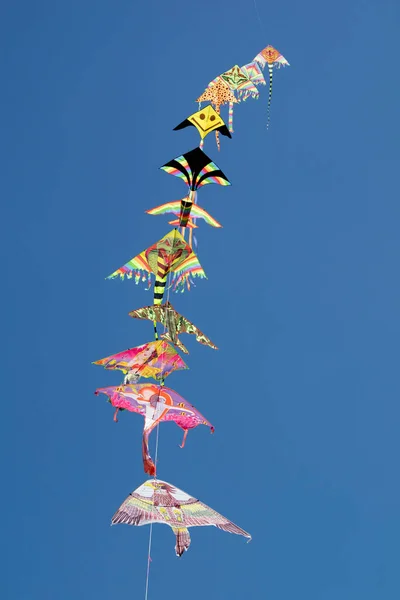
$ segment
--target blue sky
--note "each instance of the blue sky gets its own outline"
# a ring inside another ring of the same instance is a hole
[[[200,227],[198,255],[209,279],[171,301],[221,347],[217,354],[187,338],[190,371],[173,374],[168,383],[198,408],[217,428],[214,437],[201,427],[190,434],[184,451],[178,448],[182,432],[168,423],[160,429],[159,475],[218,510],[254,535],[251,543],[212,528],[193,529],[191,550],[179,561],[174,555],[174,537],[167,527],[155,526],[149,598],[190,595],[190,599],[255,598],[326,600],[395,600],[399,598],[398,556],[400,487],[398,482],[399,356],[399,127],[398,37],[400,8],[396,0],[386,1],[257,3],[263,26],[258,22],[253,2],[206,1],[202,3],[103,1],[16,1],[0,7],[2,94],[2,254],[3,258],[2,351],[3,418],[0,425],[2,453],[2,597],[12,600],[141,598],[144,592],[148,528],[109,527],[111,516],[127,495],[145,480],[140,453],[142,418],[124,412],[115,426],[111,407],[93,390],[119,382],[119,376],[91,365],[91,361],[152,339],[152,324],[130,320],[127,312],[150,302],[151,294],[130,282],[104,281],[106,275],[169,231],[166,218],[144,215],[146,208],[183,196],[184,184],[157,169],[162,163],[198,145],[197,131],[171,129],[197,108],[194,101],[211,78],[235,64],[248,62],[269,42],[278,48],[292,65],[275,73],[270,131],[265,131],[267,91],[235,110],[235,139],[222,139],[221,154],[208,139],[205,149],[232,180],[232,188],[209,186],[201,191],[201,204],[225,225],[222,230]]]

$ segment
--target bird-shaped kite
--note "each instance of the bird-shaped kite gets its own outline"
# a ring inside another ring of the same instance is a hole
[[[181,341],[178,336],[182,333],[194,334],[198,342],[213,349],[217,349],[217,346],[206,336],[191,322],[175,310],[170,302],[156,306],[148,306],[137,309],[130,312],[129,316],[140,319],[146,319],[154,322],[158,322],[165,326],[166,331],[160,337],[171,342],[184,353],[189,354],[188,350]]]
[[[158,340],[147,343],[104,358],[94,362],[93,364],[98,365],[110,370],[120,370],[126,375],[124,383],[136,383],[141,377],[154,379],[164,381],[167,376],[174,371],[188,368],[186,364],[172,346],[163,340]]]
[[[201,96],[195,101],[199,102],[199,109],[202,102],[210,102],[214,107],[218,116],[220,113],[220,107],[224,104],[235,103],[238,101],[233,93],[225,81],[220,77],[213,81],[213,85],[207,87]],[[217,130],[215,133],[218,150],[220,150],[219,132]]]
[[[129,525],[140,526],[155,523],[161,523],[169,525],[176,537],[175,551],[177,556],[181,556],[189,548],[191,540],[188,528],[196,526],[214,526],[222,530],[235,534],[241,535],[251,540],[251,535],[203,503],[176,487],[164,481],[153,479],[145,482],[129,495],[112,518],[112,524],[124,523]]]
[[[206,277],[196,255],[178,231],[174,229],[157,242],[132,259],[109,276],[108,280],[119,276],[123,279],[126,275],[130,279],[134,273],[136,283],[146,280],[143,272],[148,272],[147,279],[150,288],[151,282],[151,274],[155,274],[154,297],[154,304],[161,304],[163,297],[168,274],[173,273],[172,280],[175,290],[184,291],[185,285],[190,290],[190,284],[194,284],[193,277]]]
[[[269,127],[270,117],[270,109],[272,97],[273,67],[279,68],[282,66],[289,66],[288,61],[280,53],[280,52],[270,45],[266,46],[254,59],[263,69],[268,64],[269,74],[269,88],[268,109],[267,128]]]
[[[112,386],[96,390],[95,394],[103,393],[108,396],[110,402],[116,408],[114,419],[117,423],[117,414],[120,409],[124,409],[141,414],[145,419],[142,442],[142,452],[144,471],[151,475],[156,475],[156,467],[149,453],[149,434],[160,422],[173,421],[185,432],[181,448],[185,445],[188,430],[201,425],[209,426],[212,434],[215,428],[190,404],[175,391],[169,388],[151,384],[134,385]]]

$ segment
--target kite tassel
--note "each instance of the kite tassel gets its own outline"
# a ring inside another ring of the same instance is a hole
[[[120,409],[117,407],[114,413],[113,419],[116,424],[118,421],[118,420],[117,416]]]
[[[186,429],[184,430],[184,434],[183,438],[182,443],[179,447],[183,449],[185,445],[186,440],[188,432],[188,429]]]
[[[218,149],[219,152],[220,150],[220,142],[219,133],[217,130],[215,133],[217,147]]]
[[[229,102],[228,122],[229,131],[232,133],[234,132],[233,127],[233,102]]]

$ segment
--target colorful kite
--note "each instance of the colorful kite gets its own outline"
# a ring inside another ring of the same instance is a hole
[[[107,369],[116,370],[121,370],[126,376],[124,383],[136,383],[141,377],[154,379],[164,381],[167,376],[174,371],[188,368],[183,360],[170,344],[162,340],[147,343],[104,358],[94,362],[93,364],[101,366]]]
[[[244,100],[249,97],[258,98],[259,92],[250,78],[237,64],[234,67],[223,73],[211,82],[210,82],[209,87],[216,86],[221,78],[228,86],[231,91],[235,93],[238,101],[243,98]],[[229,119],[228,123],[230,132],[233,132],[233,102],[229,101]]]
[[[161,523],[169,525],[176,537],[175,551],[177,556],[181,556],[189,548],[191,540],[188,528],[196,526],[214,526],[222,530],[235,534],[241,535],[251,540],[251,535],[203,503],[168,483],[160,480],[155,479],[147,481],[130,494],[114,515],[112,519],[112,525],[123,523],[138,526],[155,523]]]
[[[147,214],[154,215],[161,215],[171,213],[180,218],[169,222],[169,224],[182,227],[198,228],[193,219],[204,219],[207,224],[213,227],[220,228],[223,226],[211,216],[211,215],[192,200],[195,196],[196,192],[191,192],[189,197],[180,200],[168,202],[146,211]]]
[[[218,116],[220,113],[220,107],[225,104],[236,103],[238,100],[225,81],[219,77],[214,81],[212,86],[208,86],[201,96],[195,101],[199,102],[199,109],[202,102],[210,102],[214,107]],[[219,132],[217,130],[215,133],[218,150],[220,150]]]
[[[160,240],[148,248],[111,274],[108,279],[120,276],[123,280],[125,276],[130,279],[134,274],[136,285],[141,280],[146,281],[144,272],[148,273],[147,281],[149,288],[151,284],[151,274],[155,274],[154,297],[154,304],[161,304],[164,294],[168,274],[173,273],[172,281],[175,290],[184,291],[185,285],[189,290],[194,277],[206,278],[206,276],[195,254],[179,232],[175,228]]]
[[[160,337],[171,342],[184,353],[189,354],[188,350],[180,340],[178,336],[182,333],[194,334],[198,342],[213,349],[218,349],[207,336],[206,336],[191,322],[175,310],[170,302],[156,306],[148,306],[137,309],[130,312],[129,316],[140,319],[146,319],[155,322],[159,322],[166,328],[166,332]]]
[[[185,445],[188,430],[201,425],[207,425],[214,433],[214,427],[190,404],[175,391],[169,388],[150,384],[139,384],[107,387],[96,390],[95,394],[103,393],[108,396],[110,402],[116,409],[113,421],[117,421],[118,410],[123,409],[143,415],[145,419],[142,442],[142,454],[145,473],[156,476],[156,467],[149,453],[149,434],[160,422],[173,421],[185,432],[181,448]]]
[[[268,111],[267,128],[269,127],[270,117],[270,109],[272,97],[273,67],[279,68],[282,66],[289,66],[288,61],[272,46],[269,45],[261,51],[254,59],[263,69],[268,65],[269,73],[269,86]]]
[[[170,161],[161,167],[162,170],[185,181],[188,187],[188,196],[181,200],[180,219],[183,228],[190,216],[192,207],[195,205],[197,198],[195,192],[203,186],[214,183],[219,185],[226,186],[231,185],[227,177],[211,159],[198,147]],[[189,245],[192,246],[192,229],[189,236]]]
[[[253,61],[253,62],[247,64],[241,67],[241,69],[255,86],[262,85],[267,85],[263,74],[260,68],[257,63],[258,62]],[[246,93],[242,94],[242,99],[244,100],[247,98]]]
[[[231,185],[227,177],[211,159],[198,147],[166,163],[161,169],[172,175],[180,178],[188,184],[189,191],[196,191],[201,187],[205,185],[215,183],[223,186],[227,186]]]
[[[223,135],[232,138],[231,134],[220,115],[210,104],[202,109],[194,113],[173,129],[175,131],[191,126],[195,126],[200,135],[202,142],[206,136],[213,131],[218,131]]]

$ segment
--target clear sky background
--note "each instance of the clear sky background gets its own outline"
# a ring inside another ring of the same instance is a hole
[[[149,527],[110,526],[111,516],[126,496],[146,479],[141,462],[142,417],[124,412],[116,426],[111,406],[93,390],[120,382],[120,376],[91,365],[92,360],[152,340],[152,324],[129,319],[128,311],[151,302],[152,294],[131,282],[105,281],[104,277],[170,230],[166,218],[145,216],[144,209],[184,195],[185,185],[157,169],[160,165],[199,144],[194,127],[175,133],[171,129],[197,108],[194,100],[212,78],[233,65],[249,62],[268,42],[277,47],[292,65],[275,73],[270,131],[265,130],[268,91],[236,108],[234,140],[223,139],[219,155],[211,135],[204,148],[232,180],[232,188],[209,186],[200,190],[200,204],[225,225],[221,231],[200,224],[198,255],[208,276],[189,293],[171,298],[175,306],[221,347],[216,353],[187,337],[189,371],[173,374],[168,382],[216,426],[214,437],[201,427],[189,434],[186,449],[180,450],[181,431],[171,423],[160,427],[159,476],[220,511],[254,536],[251,543],[213,528],[193,528],[191,549],[179,561],[174,555],[174,536],[167,527],[155,526],[149,598],[316,600],[396,600],[400,597],[399,560],[399,302],[399,108],[398,45],[400,6],[397,0],[258,2],[263,32],[252,1],[152,2],[85,0],[63,2],[17,0],[0,3],[1,70],[2,364],[3,417],[0,424],[2,531],[0,596],[6,600],[135,599],[143,597]]]

